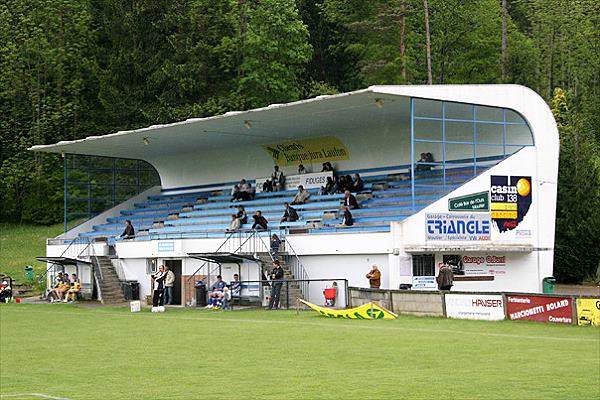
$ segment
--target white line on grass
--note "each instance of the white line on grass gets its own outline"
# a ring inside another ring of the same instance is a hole
[[[0,394],[0,398],[10,398],[29,397],[33,397],[45,399],[58,400],[71,400],[71,399],[63,397],[58,397],[45,394],[41,393],[21,393],[17,394]]]
[[[502,333],[440,329],[397,327],[387,326],[381,325],[350,324],[346,325],[335,325],[336,329],[341,327],[353,329],[381,330],[390,331],[404,331],[430,333],[443,333],[512,338],[540,340],[574,341],[579,342],[591,342],[595,343],[600,341],[600,339],[573,338],[549,336],[534,336]],[[269,320],[242,318],[227,319],[212,317],[193,317],[170,316],[163,314],[158,315],[147,313],[120,313],[100,312],[101,315],[124,317],[173,319],[175,320],[198,321],[211,321],[237,323],[242,322],[264,324],[292,324],[304,326],[335,327],[326,323],[324,318],[324,323],[302,321],[280,320]],[[20,309],[19,312],[24,312],[37,313],[41,314],[46,312],[30,309]],[[54,312],[54,314],[65,315],[73,315],[73,313],[67,312]],[[90,316],[94,317],[99,314],[86,314],[77,314],[77,316]],[[375,323],[381,322],[385,323],[390,321],[371,321]],[[13,311],[17,309],[8,309],[5,311]],[[346,319],[343,321],[351,321]]]

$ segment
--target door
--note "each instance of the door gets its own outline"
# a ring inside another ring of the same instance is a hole
[[[182,264],[182,260],[178,260],[164,260],[164,265],[170,269],[175,275],[175,280],[173,290],[173,305],[181,305],[181,282]]]

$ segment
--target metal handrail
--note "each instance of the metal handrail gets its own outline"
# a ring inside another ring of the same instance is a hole
[[[187,278],[186,283],[186,284],[190,282],[193,277],[195,277],[202,268],[210,262],[206,261],[191,275]],[[231,232],[229,235],[221,244],[215,251],[215,253],[222,249],[227,242],[236,232]]]
[[[306,282],[309,278],[308,274],[305,269],[301,262],[299,257],[290,242],[285,237],[285,252],[287,253],[287,257],[291,257],[292,263],[290,263],[290,270],[292,274],[296,279],[296,280],[303,281],[300,287],[301,292],[303,296],[306,296],[308,292],[308,285]],[[286,258],[286,263],[288,261]]]
[[[86,245],[83,250],[80,251],[74,259],[79,259],[79,257],[84,250],[91,244],[91,240],[87,239],[81,240],[73,239],[60,255],[59,258],[64,257],[69,251],[73,245],[77,245],[85,243]],[[40,275],[38,279],[38,283],[41,283],[42,279],[46,278],[50,270],[54,268],[57,264],[52,262],[42,275]],[[47,242],[51,239],[48,239],[47,241]]]

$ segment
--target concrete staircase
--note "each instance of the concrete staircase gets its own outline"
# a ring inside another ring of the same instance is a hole
[[[125,302],[124,294],[123,294],[121,282],[113,265],[112,266],[111,258],[107,256],[99,256],[94,258],[98,261],[94,261],[94,268],[101,271],[101,275],[98,271],[94,272],[97,284],[99,285],[99,291],[101,298],[101,302],[104,304],[112,304]]]

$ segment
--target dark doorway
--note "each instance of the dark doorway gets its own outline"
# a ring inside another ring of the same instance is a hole
[[[173,290],[173,305],[181,305],[181,282],[182,264],[182,260],[164,260],[164,265],[170,269],[175,275],[175,280]]]

